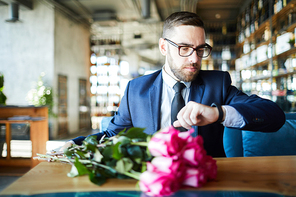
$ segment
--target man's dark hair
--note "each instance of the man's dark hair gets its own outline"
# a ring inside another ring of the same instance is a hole
[[[172,14],[168,17],[166,19],[163,26],[163,38],[167,37],[169,33],[173,30],[174,27],[177,27],[183,25],[187,25],[200,27],[204,28],[204,24],[201,18],[195,13],[183,11],[184,12],[176,12]]]

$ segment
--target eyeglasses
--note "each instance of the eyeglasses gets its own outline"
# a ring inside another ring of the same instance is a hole
[[[193,54],[194,51],[196,51],[197,55],[202,58],[205,58],[209,56],[212,50],[212,47],[208,44],[206,43],[196,47],[197,48],[195,48],[188,46],[180,46],[172,41],[166,38],[163,39],[167,41],[170,43],[170,44],[178,48],[178,54],[182,57],[187,57]]]

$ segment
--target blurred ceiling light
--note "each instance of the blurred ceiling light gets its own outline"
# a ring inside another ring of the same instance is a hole
[[[96,74],[97,71],[97,67],[96,66],[92,66],[91,65],[90,70],[92,74]]]
[[[121,75],[128,75],[129,73],[129,63],[126,61],[121,61],[120,64],[120,71]]]
[[[225,60],[230,60],[231,58],[231,54],[229,46],[227,46],[222,49],[222,53],[221,56],[222,54],[222,59]]]
[[[102,57],[98,57],[97,60],[97,65],[102,64],[104,64],[108,62],[108,60],[107,56],[100,56]]]
[[[96,54],[94,53],[92,53],[91,56],[90,60],[92,64],[96,64],[97,60]]]

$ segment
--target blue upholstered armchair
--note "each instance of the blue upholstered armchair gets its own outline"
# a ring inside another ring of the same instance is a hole
[[[225,127],[223,140],[225,152],[227,157],[237,157],[260,156],[267,156],[290,155],[296,155],[296,113],[286,113],[286,121],[282,128],[275,132],[268,133],[248,131],[241,130],[229,128]]]

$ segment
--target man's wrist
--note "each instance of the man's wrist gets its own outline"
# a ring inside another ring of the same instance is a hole
[[[224,122],[226,117],[226,110],[224,106],[220,106],[222,107],[223,115],[222,122]]]
[[[221,105],[214,103],[213,104],[212,102],[211,107],[216,107],[218,110],[218,118],[216,122],[217,123],[222,123],[225,119],[225,111],[224,107],[223,109]]]

